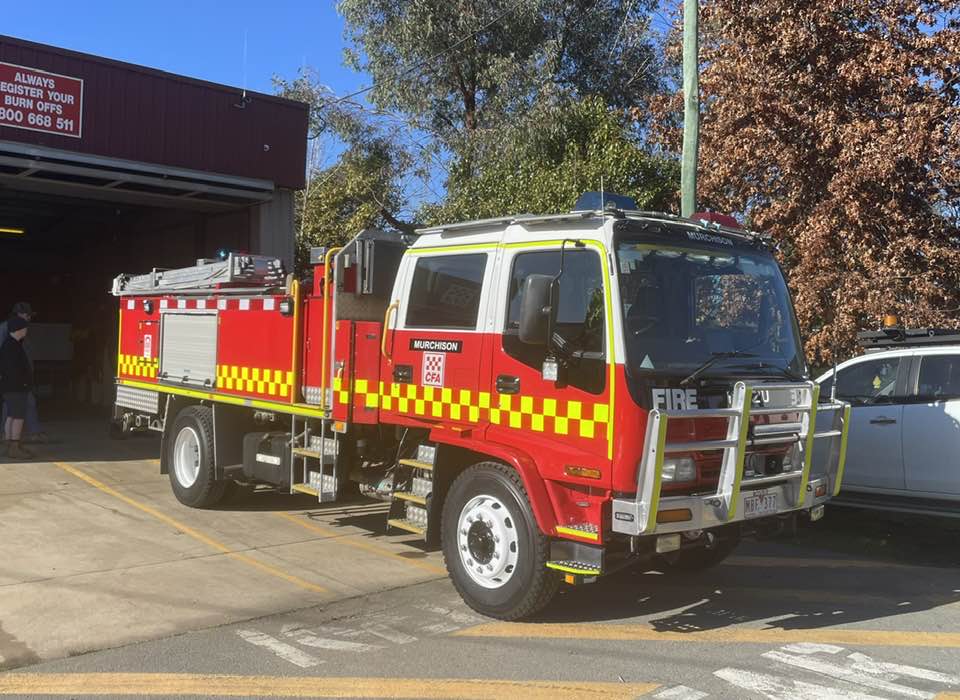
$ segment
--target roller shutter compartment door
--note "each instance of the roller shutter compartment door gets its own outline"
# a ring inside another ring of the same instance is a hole
[[[212,389],[216,379],[217,315],[213,313],[205,314],[167,313],[162,316],[161,335],[160,379],[165,383]]]

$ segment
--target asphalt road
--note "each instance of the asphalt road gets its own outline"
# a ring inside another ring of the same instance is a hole
[[[59,473],[49,491],[96,504],[71,514],[101,537],[114,522],[121,527],[110,548],[136,541],[150,562],[116,561],[109,575],[68,571],[60,578],[31,580],[45,560],[80,566],[60,548],[36,561],[0,543],[0,574],[23,580],[0,580],[0,652],[26,645],[32,650],[0,675],[0,694],[19,697],[474,697],[479,698],[644,697],[695,700],[699,698],[960,698],[960,522],[837,509],[790,541],[746,542],[726,563],[706,574],[676,576],[640,570],[622,572],[591,586],[567,588],[535,622],[502,623],[480,617],[464,606],[439,570],[438,552],[425,552],[408,538],[379,536],[368,503],[322,511],[265,499],[220,512],[197,513],[177,508],[149,459],[132,459],[119,464],[58,460],[31,472],[4,464],[8,492]],[[24,527],[23,512],[0,500],[7,535],[21,527],[18,537],[48,537]],[[91,597],[87,612],[59,596],[86,595],[107,586],[110,598]],[[154,590],[136,572],[161,578],[170,596],[151,600]],[[77,540],[85,556],[105,557],[105,549]],[[97,642],[56,646],[57,636]],[[188,539],[181,552],[155,548]],[[142,544],[146,536],[157,538],[151,550]],[[164,628],[163,614],[178,622]],[[31,635],[29,615],[39,631]]]

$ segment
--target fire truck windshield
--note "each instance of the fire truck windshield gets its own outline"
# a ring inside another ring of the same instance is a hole
[[[702,370],[709,377],[736,374],[792,373],[800,376],[806,372],[790,298],[781,272],[771,254],[755,249],[688,246],[676,247],[623,238],[616,244],[627,353],[627,364],[632,374],[646,372],[685,377],[714,357],[730,356]]]

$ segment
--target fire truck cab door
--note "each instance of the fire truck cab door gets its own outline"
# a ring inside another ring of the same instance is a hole
[[[407,251],[399,272],[394,297],[398,306],[390,316],[384,342],[385,356],[381,358],[381,421],[404,423],[410,422],[482,428],[481,399],[485,393],[489,398],[490,340],[483,330],[488,315],[486,309],[496,244],[491,244],[490,250],[446,251],[437,248],[422,252]]]
[[[543,365],[549,351],[545,345],[525,344],[518,338],[524,279],[533,274],[557,276],[562,260],[559,247],[503,248],[497,266],[499,277],[495,319],[490,426],[487,439],[520,446],[536,458],[543,478],[571,481],[564,470],[573,467],[601,470],[603,484],[609,484],[611,459],[608,428],[612,417],[611,405],[609,332],[611,319],[607,318],[606,296],[610,291],[604,279],[602,250],[592,245],[576,248],[568,244],[563,255],[563,273],[558,282],[559,288],[554,333],[563,339],[563,353],[555,353],[564,363],[557,382],[543,377]]]

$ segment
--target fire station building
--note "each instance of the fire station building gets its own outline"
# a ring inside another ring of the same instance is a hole
[[[0,35],[0,314],[6,315],[14,301],[29,301],[37,314],[31,340],[41,396],[108,403],[115,362],[116,300],[108,294],[112,279],[119,273],[145,272],[154,267],[182,267],[226,249],[275,255],[291,265],[294,251],[293,192],[304,186],[308,109],[305,104]]]

